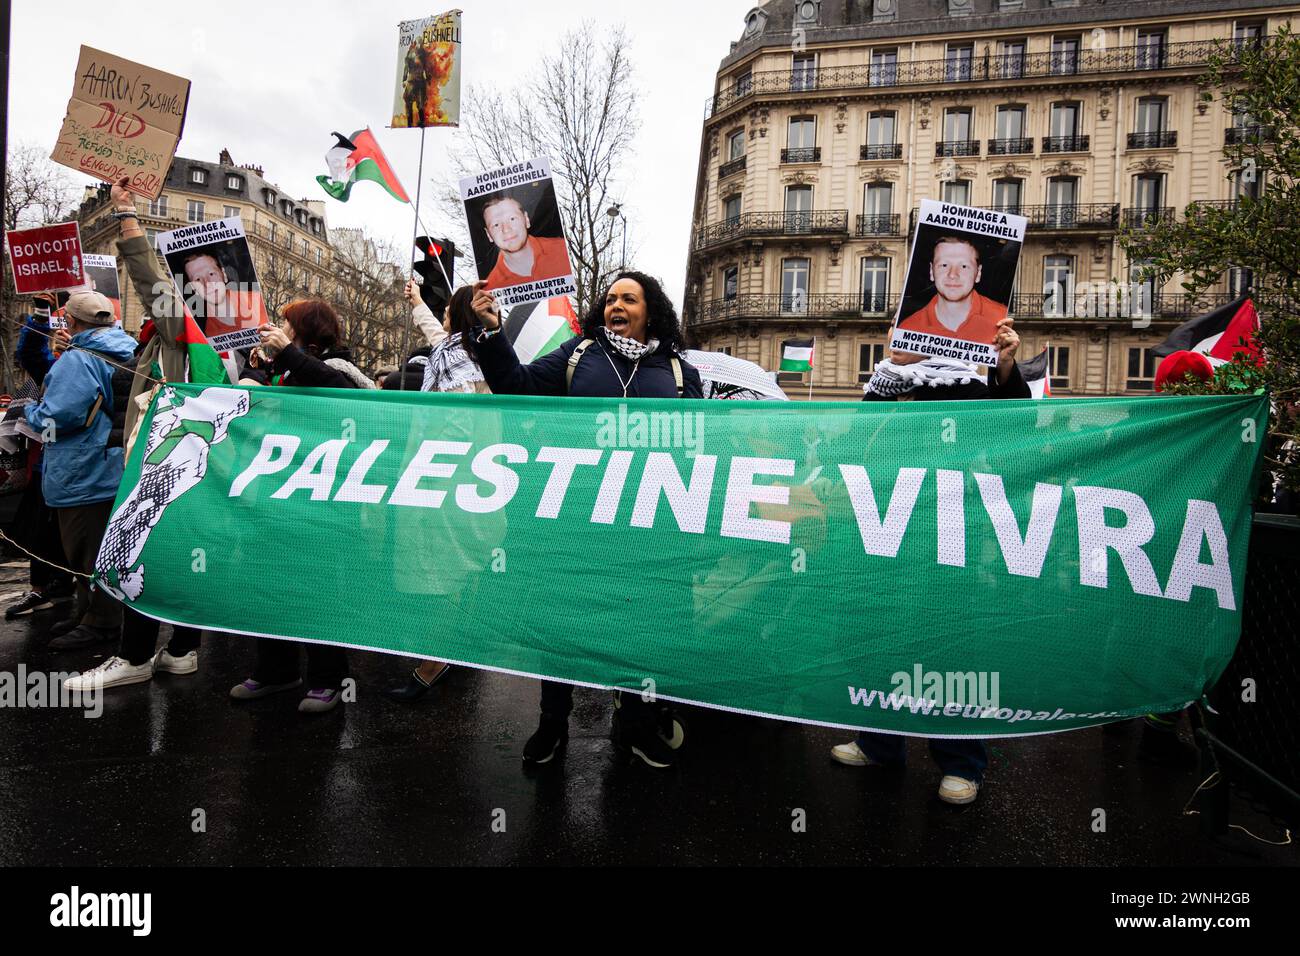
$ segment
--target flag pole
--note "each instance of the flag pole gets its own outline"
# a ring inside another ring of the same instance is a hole
[[[422,174],[426,127],[421,126],[420,150],[417,177],[417,188],[414,204],[415,220],[413,224],[413,232],[411,248],[412,263],[410,273],[414,274],[415,256],[415,241],[418,236],[419,222],[419,207],[422,184]],[[402,347],[398,359],[399,389],[405,391],[406,379],[405,370],[407,356],[409,352],[409,343],[412,322],[409,318],[403,325]]]
[[[809,379],[808,400],[811,401],[812,399],[813,377],[815,365],[815,335],[812,340],[813,345],[810,357],[811,359],[809,373]]]

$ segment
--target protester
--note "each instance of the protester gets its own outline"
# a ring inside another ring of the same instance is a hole
[[[258,349],[268,358],[269,384],[276,386],[341,388],[374,388],[370,380],[350,362],[351,352],[340,344],[340,322],[332,307],[321,299],[296,300],[282,310],[283,325],[279,328],[265,323],[259,330],[262,342]],[[256,638],[256,660],[252,676],[231,689],[230,697],[241,700],[256,699],[297,688],[302,684],[299,668],[299,650],[306,647],[308,691],[297,708],[304,713],[323,713],[334,709],[342,699],[342,684],[348,673],[346,652],[338,646],[265,638]]]
[[[15,534],[19,543],[33,555],[29,562],[29,590],[17,601],[5,609],[6,620],[51,607],[55,600],[72,595],[73,581],[60,567],[65,563],[57,516],[47,505],[42,488],[41,471],[42,444],[31,440],[28,444],[28,481],[19,503],[15,523]],[[35,389],[39,390],[56,357],[51,345],[52,338],[62,339],[64,349],[69,338],[65,330],[54,331],[50,323],[53,294],[45,293],[34,298],[32,313],[25,320],[15,347],[16,359]],[[63,630],[72,630],[81,615],[75,612]]]
[[[438,323],[427,305],[420,298],[418,285],[412,279],[406,286],[405,294],[413,307],[413,320],[430,341],[430,350],[423,368],[423,379],[418,389],[423,391],[489,394],[490,390],[477,363],[475,343],[464,334],[479,323],[472,307],[474,291],[471,286],[462,287],[454,293],[444,311],[443,321]],[[422,699],[435,684],[446,676],[450,668],[448,664],[437,660],[421,662],[411,673],[405,683],[385,691],[386,696],[397,702],[408,703]],[[461,555],[460,567],[468,567],[473,559],[467,555]],[[454,556],[438,555],[437,559],[447,561]],[[490,554],[489,547],[479,553]]]
[[[484,377],[494,393],[615,398],[702,398],[700,374],[679,356],[685,342],[675,310],[657,280],[638,272],[622,271],[584,318],[581,338],[575,338],[528,365],[521,365],[509,341],[501,333],[499,308],[484,282],[476,283],[472,306],[482,325],[469,330]],[[655,768],[671,766],[684,733],[670,712],[643,701],[640,694],[615,692],[615,743]],[[524,761],[537,764],[549,763],[567,739],[573,692],[571,684],[543,681],[539,727],[524,747]],[[617,582],[606,582],[601,586],[617,589]]]
[[[88,583],[124,469],[122,449],[107,447],[112,425],[112,362],[120,363],[134,356],[136,341],[113,326],[114,312],[111,301],[97,292],[81,292],[70,295],[65,309],[70,346],[46,374],[41,401],[23,409],[29,426],[44,437],[42,480],[45,501],[57,513],[63,546],[70,568],[78,573],[78,608],[85,608],[76,625],[50,642],[50,649],[63,650],[84,647],[115,640],[121,619],[120,606],[102,590],[89,590]]]
[[[865,388],[864,401],[953,400],[1031,398],[1031,392],[1014,359],[1020,343],[1011,318],[1003,318],[996,327],[997,368],[989,371],[986,380],[980,380],[976,366],[955,360],[892,352],[889,360],[879,363]],[[943,774],[938,793],[939,799],[951,804],[967,804],[976,800],[989,761],[984,741],[965,738],[929,738],[930,752]],[[849,766],[902,768],[906,758],[906,736],[862,731],[854,741],[832,747],[832,759]]]
[[[491,241],[499,250],[497,261],[486,279],[491,288],[501,288],[533,281],[566,275],[570,270],[566,243],[563,237],[550,238],[531,236],[531,219],[520,202],[508,193],[502,192],[489,197],[482,209],[485,228]]]

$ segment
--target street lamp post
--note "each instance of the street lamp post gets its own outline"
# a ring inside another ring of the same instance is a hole
[[[622,219],[622,246],[621,269],[626,270],[627,218],[622,214],[621,207],[621,203],[615,203],[608,208],[606,213],[611,219],[618,218]]]

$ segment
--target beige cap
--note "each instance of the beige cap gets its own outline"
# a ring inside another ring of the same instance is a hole
[[[91,291],[75,292],[68,298],[65,308],[65,313],[82,325],[99,326],[108,326],[114,322],[115,314],[111,300],[100,293]]]

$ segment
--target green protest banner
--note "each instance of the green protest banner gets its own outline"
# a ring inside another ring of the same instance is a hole
[[[1186,705],[1214,683],[1232,655],[1239,632],[1252,491],[1258,476],[1267,409],[1265,396],[898,403],[751,403],[518,397],[175,385],[160,391],[133,449],[97,565],[98,584],[150,617],[212,630],[316,641],[658,695],[667,699],[811,723],[919,734],[993,737],[1055,732]]]

